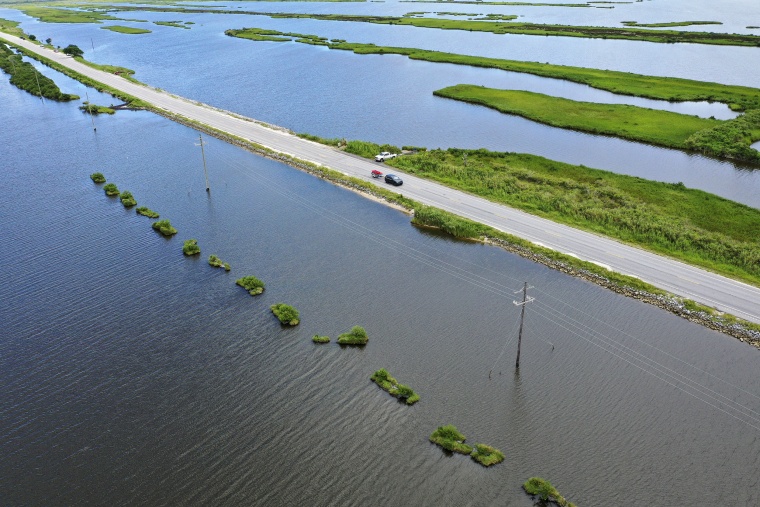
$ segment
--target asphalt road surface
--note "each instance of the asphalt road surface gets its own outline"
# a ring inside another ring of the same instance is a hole
[[[417,201],[442,209],[528,240],[540,245],[596,263],[618,272],[637,277],[653,285],[752,322],[760,323],[760,288],[740,282],[600,236],[559,224],[422,179],[393,170],[404,179],[403,187],[390,187]],[[157,107],[300,159],[323,165],[348,175],[366,179],[380,186],[385,185],[382,179],[371,179],[370,172],[379,166],[384,172],[383,165],[350,155],[330,147],[299,138],[285,131],[264,126],[252,120],[146,86],[136,84],[118,76],[90,68],[70,57],[3,33],[0,37],[31,50],[72,69],[79,73],[152,104]]]

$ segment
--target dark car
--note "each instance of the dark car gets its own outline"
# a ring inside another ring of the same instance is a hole
[[[385,177],[385,182],[396,186],[400,186],[403,184],[403,180],[399,177],[393,174],[387,174]]]

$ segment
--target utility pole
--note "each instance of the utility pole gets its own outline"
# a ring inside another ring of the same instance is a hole
[[[523,327],[525,311],[525,306],[531,302],[535,299],[527,296],[527,291],[529,287],[526,281],[522,290],[523,296],[522,302],[514,301],[512,302],[517,306],[521,306],[521,315],[518,338],[518,343],[516,363],[516,369],[519,369],[520,361],[521,340],[522,336]]]
[[[86,91],[87,104],[87,108],[90,114],[91,119],[93,128],[93,131],[96,132],[96,128],[94,123],[94,119],[92,111],[92,105],[89,100],[88,92]]]
[[[205,143],[202,138],[202,134],[199,132],[199,142],[195,145],[201,147],[203,163],[204,171],[206,186],[206,192],[210,192],[209,180],[208,179],[207,169],[205,156],[204,145]]]
[[[33,70],[38,87],[38,89],[40,96],[41,101],[44,103],[44,99],[39,82],[38,75],[38,71],[33,66]]]

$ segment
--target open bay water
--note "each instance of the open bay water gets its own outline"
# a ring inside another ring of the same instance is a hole
[[[43,103],[0,79],[0,125],[4,125],[0,190],[0,400],[0,498],[5,505],[474,505],[532,506],[519,486],[532,475],[545,477],[577,505],[758,505],[757,470],[760,465],[760,354],[741,342],[492,247],[456,241],[411,227],[407,215],[293,169],[207,137],[211,193],[206,195],[196,132],[147,112],[126,112],[96,118],[97,134],[75,104]],[[491,444],[506,453],[505,462],[487,470],[464,456],[448,456],[426,439],[442,424],[455,424],[472,442]],[[95,170],[168,219],[180,233],[166,240],[150,229],[150,220],[122,207],[88,179]],[[370,374],[382,366],[423,397],[413,408],[399,403],[369,381]],[[513,370],[519,308],[512,303],[525,280],[531,284],[519,375]],[[366,327],[371,341],[363,349],[341,348],[333,340],[355,324]],[[301,325],[283,329],[268,309],[276,302],[290,303],[301,311]],[[251,274],[267,282],[267,292],[253,299],[233,283],[236,278]],[[183,239],[198,238],[201,258],[185,258],[180,251]],[[232,265],[230,274],[206,265],[211,252]],[[330,334],[332,344],[313,345],[313,334]],[[60,76],[64,90],[80,86]],[[109,100],[92,92],[93,102]]]
[[[224,14],[121,12],[116,16],[134,19],[192,21],[191,30],[120,21],[115,23],[151,28],[152,34],[133,36],[102,30],[98,24],[42,24],[16,11],[4,10],[1,17],[23,21],[22,27],[40,37],[52,37],[56,45],[78,44],[92,61],[122,65],[136,70],[136,77],[147,84],[293,130],[324,136],[413,146],[477,148],[532,153],[563,161],[659,181],[677,182],[760,208],[760,170],[674,150],[550,127],[482,107],[432,96],[433,90],[460,83],[535,91],[580,100],[631,104],[709,117],[728,118],[734,116],[724,104],[672,104],[615,95],[575,84],[501,71],[415,61],[396,55],[361,55],[292,43],[253,42],[224,36],[224,29],[252,26],[365,42],[521,60],[583,66],[753,86],[760,82],[760,67],[747,64],[757,58],[759,48],[650,43],[592,39],[485,34],[396,26]],[[616,26],[623,20],[672,19],[671,4],[646,3],[616,4],[615,9],[521,7],[538,21],[553,22],[558,15],[568,24],[587,23]],[[402,14],[411,10],[441,10],[440,4],[390,3],[347,3],[235,2],[225,7],[268,12],[287,11],[363,14]],[[727,25],[690,28],[720,31],[748,19],[747,7],[739,2],[720,17]],[[446,5],[446,10],[479,10],[508,13],[516,6]],[[701,3],[681,6],[697,19]]]

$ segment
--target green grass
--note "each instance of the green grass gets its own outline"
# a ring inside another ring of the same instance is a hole
[[[464,435],[459,432],[455,426],[451,425],[446,425],[437,428],[430,436],[429,439],[432,442],[448,451],[469,455],[473,452],[472,447],[464,443],[466,439]]]
[[[208,263],[213,267],[221,268],[225,269],[228,273],[231,269],[229,264],[223,261],[218,257],[213,254],[209,256]]]
[[[254,276],[247,276],[236,280],[236,284],[242,287],[249,292],[250,296],[255,296],[261,294],[265,289],[265,284],[260,280]]]
[[[690,21],[674,22],[652,23],[639,23],[635,21],[623,21],[622,24],[626,26],[639,27],[655,28],[668,27],[677,27],[699,25],[722,25],[722,22],[714,21]]]
[[[516,90],[502,90],[472,85],[461,84],[434,91],[434,95],[486,106],[504,113],[520,116],[555,127],[614,136],[635,141],[682,149],[686,149],[686,140],[697,132],[719,126],[723,121],[622,104],[602,104],[576,101],[532,92]]]
[[[368,336],[364,328],[360,326],[354,326],[349,332],[338,335],[337,343],[343,345],[366,345],[368,342]]]
[[[544,3],[528,2],[490,1],[468,0],[401,0],[410,3],[454,4],[490,5],[507,6],[531,6],[554,7],[578,7],[585,8],[592,7],[589,3]]]
[[[168,219],[163,219],[165,220],[160,220],[156,222],[152,223],[152,228],[160,233],[164,236],[171,236],[179,232],[173,227]]]
[[[64,102],[79,99],[79,96],[62,92],[52,79],[45,76],[35,69],[31,63],[22,61],[22,57],[16,54],[8,47],[4,44],[0,43],[0,67],[6,74],[10,75],[10,83],[18,88],[36,96],[40,96],[51,100]]]
[[[414,59],[437,63],[446,63],[504,70],[575,82],[617,94],[677,102],[690,101],[705,101],[725,103],[737,111],[760,109],[760,89],[677,78],[650,76],[624,72],[530,62],[481,57],[409,48],[345,42],[326,42],[313,36],[296,38],[297,42],[315,45],[322,45],[332,49],[352,51],[357,54],[398,54]],[[226,30],[227,35],[239,37],[244,36],[250,30],[258,29]],[[268,31],[274,35],[279,34],[285,36],[281,32]]]
[[[724,199],[699,190],[688,189],[681,184],[662,183],[554,161],[533,155],[471,150],[433,150],[397,158],[387,163],[403,171],[562,223],[599,233],[756,285],[760,285],[760,237],[757,232],[760,221],[760,210]],[[457,237],[480,237],[478,224],[456,220],[457,226],[449,231]],[[423,207],[415,210],[415,220],[438,226],[435,216],[443,217],[442,222],[448,221],[447,216]]]
[[[157,213],[148,208],[143,206],[144,207],[138,207],[136,210],[137,213],[141,215],[145,216],[149,218],[156,219],[160,217],[161,216]]]
[[[90,174],[90,177],[93,182],[98,184],[107,182],[105,177],[102,173],[98,172]]]
[[[556,503],[559,507],[575,507],[575,504],[566,500],[549,481],[538,477],[532,477],[523,484],[523,489],[530,495],[538,497],[541,501],[545,502],[548,501]]]
[[[142,34],[151,33],[151,30],[139,28],[130,27],[118,25],[110,25],[108,26],[104,26],[100,28],[103,29],[124,34]]]
[[[687,148],[715,157],[727,158],[760,164],[760,153],[750,145],[760,139],[760,110],[749,111],[734,119],[722,123],[713,128],[697,132],[688,138],[685,143]]]
[[[313,342],[319,344],[325,344],[330,342],[330,336],[325,336],[315,335],[311,338]]]
[[[19,22],[8,20],[0,17],[0,31],[3,32],[20,37],[25,36],[23,29],[18,28]]]
[[[291,306],[283,303],[278,303],[271,306],[270,308],[272,312],[279,320],[281,324],[285,325],[294,326],[300,324],[299,314],[298,310]]]
[[[471,454],[472,459],[484,466],[488,467],[502,462],[505,458],[504,454],[499,450],[484,444],[476,444],[474,449]]]
[[[85,101],[82,106],[78,108],[84,112],[84,113],[96,115],[103,114],[114,114],[115,110],[111,108],[90,103]]]
[[[104,192],[109,196],[116,196],[120,193],[117,186],[113,183],[107,183],[103,188]]]
[[[390,375],[388,371],[382,368],[372,374],[370,378],[374,382],[384,390],[393,396],[404,401],[408,405],[412,405],[420,400],[420,396],[407,386],[398,382],[395,378]]]
[[[128,208],[134,206],[138,203],[134,198],[133,194],[129,191],[122,191],[120,194],[120,199],[123,206]]]
[[[180,21],[157,21],[153,24],[164,26],[175,27],[177,28],[190,29],[190,26],[188,26]]]
[[[196,239],[190,239],[184,241],[182,250],[184,255],[187,256],[199,255],[201,252],[201,250]]]
[[[22,5],[14,5],[13,8],[20,10],[29,16],[33,17],[44,23],[100,23],[106,20],[117,20],[118,18],[99,12],[87,10],[77,10],[28,4]]]

